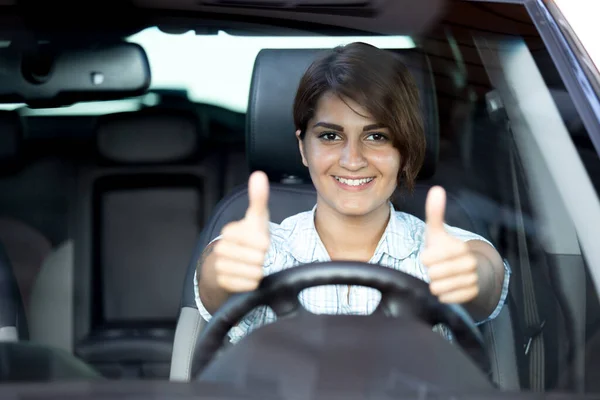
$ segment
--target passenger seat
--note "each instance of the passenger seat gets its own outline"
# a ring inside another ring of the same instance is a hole
[[[6,289],[14,284],[19,293],[0,293],[6,299],[6,304],[2,303],[5,312],[12,307],[8,304],[14,301],[17,305],[16,324],[19,340],[29,340],[29,331],[27,321],[28,308],[36,279],[42,267],[43,262],[51,250],[51,242],[37,229],[31,223],[36,212],[31,210],[23,200],[20,188],[27,187],[22,178],[28,179],[29,175],[21,173],[23,154],[22,148],[23,136],[23,125],[18,113],[14,111],[0,111],[0,177],[1,183],[0,190],[3,194],[0,204],[0,248],[2,248],[0,260],[5,267],[3,274],[3,288]]]
[[[72,343],[74,352],[109,378],[167,378],[181,289],[187,264],[206,217],[218,199],[217,162],[210,156],[200,160],[201,150],[196,115],[184,110],[153,108],[99,117],[97,132],[97,158],[79,167],[76,190],[73,194],[71,241],[60,246],[59,251],[51,256],[57,272],[67,281],[73,282],[73,293],[63,297],[71,300],[73,318],[67,326],[49,326],[52,336],[64,343]],[[48,309],[48,316],[59,311]]]

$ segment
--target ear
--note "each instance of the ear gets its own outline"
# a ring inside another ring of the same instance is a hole
[[[301,131],[297,129],[296,133],[295,133],[298,140],[299,149],[304,166],[308,167],[308,165],[304,152],[304,144],[302,138],[300,137]]]

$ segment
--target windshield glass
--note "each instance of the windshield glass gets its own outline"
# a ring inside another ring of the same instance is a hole
[[[221,31],[214,35],[198,35],[192,30],[185,33],[172,34],[166,33],[155,27],[149,27],[127,38],[127,41],[141,45],[148,55],[152,75],[151,90],[180,90],[187,95],[189,101],[219,106],[233,111],[245,113],[247,108],[251,77],[256,56],[261,49],[274,48],[329,48],[358,41],[369,43],[381,48],[414,48],[415,44],[410,36],[248,36],[237,36]],[[112,101],[79,103],[69,107],[29,110],[21,110],[28,115],[77,115],[104,114],[138,110],[140,106],[156,104],[157,96],[147,95],[140,98]],[[23,107],[23,104],[0,104],[0,109],[14,109]],[[222,81],[222,76],[228,76],[228,80]]]
[[[22,104],[0,104],[0,286],[5,300],[0,310],[0,339],[8,350],[0,374],[8,382],[87,380],[191,381],[197,378],[199,353],[198,337],[225,306],[232,293],[253,291],[261,278],[316,262],[356,260],[397,270],[397,278],[373,278],[367,268],[351,282],[338,282],[353,273],[352,267],[316,278],[306,275],[299,297],[301,306],[324,319],[303,315],[278,318],[292,302],[263,304],[232,322],[232,330],[210,343],[227,343],[223,357],[210,358],[217,378],[237,390],[243,382],[300,382],[302,387],[321,388],[312,377],[342,379],[331,371],[348,369],[356,382],[373,382],[370,391],[392,395],[418,388],[473,391],[484,381],[506,391],[600,393],[600,267],[595,240],[600,234],[600,163],[593,125],[581,118],[584,101],[597,101],[597,94],[577,97],[577,82],[559,61],[525,7],[518,4],[451,1],[440,20],[426,31],[410,35],[401,25],[381,35],[306,32],[291,36],[256,34],[220,27],[214,35],[196,33],[200,21],[172,18],[169,33],[152,23],[121,39],[141,46],[147,54],[152,80],[148,90],[140,96],[39,109]],[[360,52],[301,78],[318,53],[357,41],[383,50],[360,65]],[[417,293],[412,300],[370,290],[362,279],[390,290],[402,283]],[[394,316],[394,300],[411,310],[397,322],[378,319],[379,304]],[[270,187],[262,197],[260,183],[248,192],[249,177],[255,170],[265,171]],[[438,213],[431,203],[437,185],[446,191]],[[288,283],[280,297],[301,287]],[[464,347],[482,340],[483,351]],[[424,375],[411,360],[423,359]],[[238,273],[252,263],[255,272]],[[431,257],[431,245],[442,255]]]

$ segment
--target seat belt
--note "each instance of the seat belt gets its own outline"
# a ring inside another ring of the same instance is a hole
[[[529,389],[535,391],[545,391],[545,359],[543,329],[546,321],[540,321],[539,309],[537,304],[528,248],[523,211],[519,189],[516,164],[517,160],[517,154],[514,146],[509,146],[509,164],[515,212],[515,225],[517,233],[517,244],[519,256],[519,269],[521,276],[520,286],[522,297],[523,312],[518,311],[519,320],[522,313],[523,315],[521,330],[524,335],[522,350],[529,368]],[[509,140],[513,140],[511,125],[501,98],[495,89],[486,94],[486,107],[491,121],[497,125],[503,134],[510,134]],[[514,283],[513,287],[518,286]]]
[[[511,148],[510,155],[510,166],[515,205],[516,224],[520,262],[521,282],[521,286],[523,298],[525,330],[525,335],[523,347],[523,351],[528,360],[529,368],[529,377],[530,389],[534,391],[543,391],[545,388],[545,361],[543,329],[546,321],[540,321],[533,280],[527,245],[521,200],[518,185],[515,162],[515,150]]]

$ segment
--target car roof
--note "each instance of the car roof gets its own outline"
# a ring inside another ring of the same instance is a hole
[[[28,8],[18,6],[19,0],[0,0],[1,15],[6,15],[11,9],[13,15],[35,16],[38,22],[48,23],[48,12],[62,21],[71,21],[79,26],[86,26],[80,21],[92,19],[105,27],[108,19],[112,28],[117,24],[123,24],[127,18],[114,18],[115,13],[108,13],[112,10],[128,11],[138,16],[143,15],[151,17],[179,16],[202,22],[205,28],[210,21],[262,23],[266,25],[294,28],[303,31],[319,31],[324,30],[345,33],[405,34],[418,35],[427,31],[445,17],[445,12],[450,9],[465,20],[476,21],[477,7],[484,5],[487,9],[495,8],[494,3],[505,3],[520,4],[522,0],[494,0],[489,2],[480,0],[419,0],[417,7],[414,0],[372,0],[368,1],[346,0],[235,0],[106,0],[95,5],[94,13],[89,12],[85,1],[75,2],[67,0],[38,1],[28,2]],[[522,7],[506,8],[506,4],[500,4],[504,13],[498,21],[501,25],[512,19],[519,20],[522,13]],[[60,11],[74,11],[69,14]],[[56,22],[50,26],[56,29]]]

